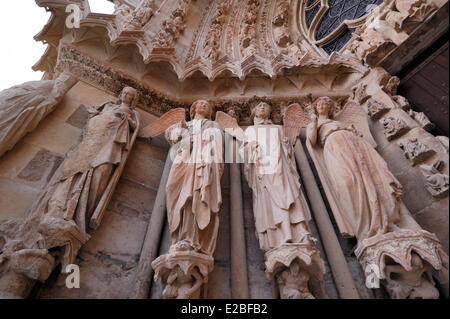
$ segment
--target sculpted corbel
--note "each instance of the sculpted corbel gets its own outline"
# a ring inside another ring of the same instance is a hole
[[[76,79],[67,74],[61,74],[57,79],[28,82],[10,88],[0,92],[0,157],[7,151],[12,149],[26,134],[33,131],[43,119],[53,111],[62,100],[67,92],[77,83]]]
[[[74,263],[80,249],[89,239],[92,233],[100,224],[107,207],[124,168],[129,154],[135,142],[140,123],[138,114],[135,108],[138,97],[135,89],[127,87],[122,90],[119,101],[106,103],[96,108],[89,109],[90,116],[79,144],[69,152],[57,172],[30,209],[27,217],[15,226],[14,233],[8,229],[9,223],[2,224],[0,228],[0,237],[6,242],[1,249],[2,264],[0,268],[0,293],[14,298],[26,298],[36,280],[45,281],[56,266],[60,264],[64,274],[68,265]],[[19,280],[21,284],[15,285]]]

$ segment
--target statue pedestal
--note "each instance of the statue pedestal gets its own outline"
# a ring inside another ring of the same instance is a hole
[[[152,266],[155,271],[154,280],[167,285],[163,292],[164,298],[173,299],[199,299],[201,296],[201,288],[208,280],[208,274],[214,269],[214,260],[211,256],[197,252],[193,250],[183,250],[176,246],[172,246],[168,254],[163,255],[159,257],[152,262]]]
[[[364,240],[358,245],[355,253],[366,274],[366,284],[370,283],[370,288],[379,288],[380,280],[392,299],[439,299],[439,293],[435,286],[434,278],[438,278],[441,283],[446,279],[448,285],[448,256],[444,253],[436,236],[426,231],[407,231],[397,231],[375,236]]]
[[[308,299],[321,298],[323,294],[322,282],[325,271],[324,261],[320,258],[320,253],[314,245],[310,244],[285,244],[279,247],[266,252],[265,257],[266,273],[269,280],[277,279],[280,291],[280,297],[283,299]]]

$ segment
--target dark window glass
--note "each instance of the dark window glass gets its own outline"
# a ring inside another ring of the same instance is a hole
[[[373,10],[374,6],[381,4],[384,0],[329,0],[329,9],[320,23],[316,33],[316,39],[319,40],[327,36],[335,30],[340,24],[346,20],[354,20],[360,18],[366,14]],[[350,39],[352,33],[350,30],[350,36],[346,33],[342,34],[338,42],[344,39]],[[333,47],[330,43],[327,47]]]

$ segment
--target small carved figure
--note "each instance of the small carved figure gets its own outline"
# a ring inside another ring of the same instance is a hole
[[[441,169],[444,164],[444,161],[438,161],[431,166],[429,165],[421,165],[420,167],[424,176],[426,180],[426,184],[425,187],[429,193],[433,196],[438,198],[447,197],[449,193],[449,176],[445,174],[441,173]]]
[[[380,120],[383,125],[384,129],[384,134],[389,141],[390,141],[403,135],[409,131],[410,129],[405,121],[401,119],[392,117],[387,117]]]
[[[404,151],[406,158],[410,160],[414,166],[419,163],[424,161],[435,154],[435,151],[429,148],[428,146],[421,142],[416,138],[410,138],[412,139],[403,140],[398,143],[399,147]]]

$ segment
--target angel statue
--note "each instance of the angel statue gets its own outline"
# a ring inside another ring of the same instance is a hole
[[[80,143],[69,152],[55,175],[49,183],[37,201],[32,207],[28,216],[16,233],[20,234],[21,243],[12,239],[8,245],[15,248],[7,250],[11,267],[17,268],[17,273],[29,273],[27,277],[42,281],[46,280],[54,266],[61,264],[63,273],[68,265],[73,264],[81,246],[89,240],[91,234],[100,224],[103,216],[124,168],[127,159],[136,139],[140,123],[139,116],[135,108],[138,97],[136,90],[130,87],[124,87],[118,102],[108,102],[96,108],[89,110],[90,118],[85,127]],[[0,283],[0,294],[2,288]]]
[[[148,127],[144,128],[144,136],[155,136],[165,131],[166,138],[173,146],[175,153],[166,188],[166,199],[167,213],[172,244],[168,254],[161,256],[152,263],[155,273],[155,278],[167,284],[163,293],[166,298],[200,298],[200,286],[207,281],[207,276],[213,267],[213,254],[215,250],[219,224],[219,212],[222,204],[221,179],[224,170],[223,149],[224,138],[222,129],[217,122],[212,121],[213,113],[213,108],[207,101],[199,100],[192,104],[190,112],[191,121],[185,122],[185,109],[178,109],[170,111]]]
[[[67,92],[76,84],[77,80],[69,75],[64,73],[54,80],[47,80],[27,82],[10,88],[0,92],[0,157],[7,151],[12,149],[26,134],[32,131],[37,127],[41,120],[51,113],[62,100]]]
[[[311,214],[304,195],[301,189],[300,178],[297,171],[292,142],[296,142],[296,135],[295,128],[290,121],[290,115],[295,113],[296,108],[302,108],[297,104],[290,105],[285,114],[285,126],[275,125],[271,119],[272,107],[268,104],[263,102],[252,108],[251,119],[254,124],[246,129],[244,133],[239,133],[239,126],[230,118],[224,113],[218,112],[217,119],[228,132],[237,132],[234,136],[242,140],[241,151],[244,155],[244,173],[253,194],[253,209],[260,248],[266,253],[266,268],[268,276],[271,280],[276,277],[280,287],[281,298],[303,299],[312,296],[309,292],[305,293],[310,278],[320,284],[323,272],[323,263],[315,246],[316,239],[312,236],[309,225]]]
[[[401,201],[402,186],[390,171],[386,162],[375,149],[376,145],[369,130],[367,115],[360,105],[352,101],[348,102],[340,113],[332,119],[332,110],[337,108],[334,101],[327,97],[320,97],[314,104],[316,113],[297,126],[307,126],[307,146],[316,166],[339,228],[343,236],[356,237],[358,241],[356,252],[362,265],[379,265],[381,279],[390,280],[386,277],[385,268],[390,261],[394,261],[409,271],[411,267],[411,250],[406,249],[401,245],[407,245],[439,271],[442,266],[440,245],[436,237],[420,228]],[[414,295],[420,294],[416,290]],[[377,260],[374,255],[380,256]],[[389,254],[390,258],[384,259]],[[427,291],[426,296],[430,295]]]

